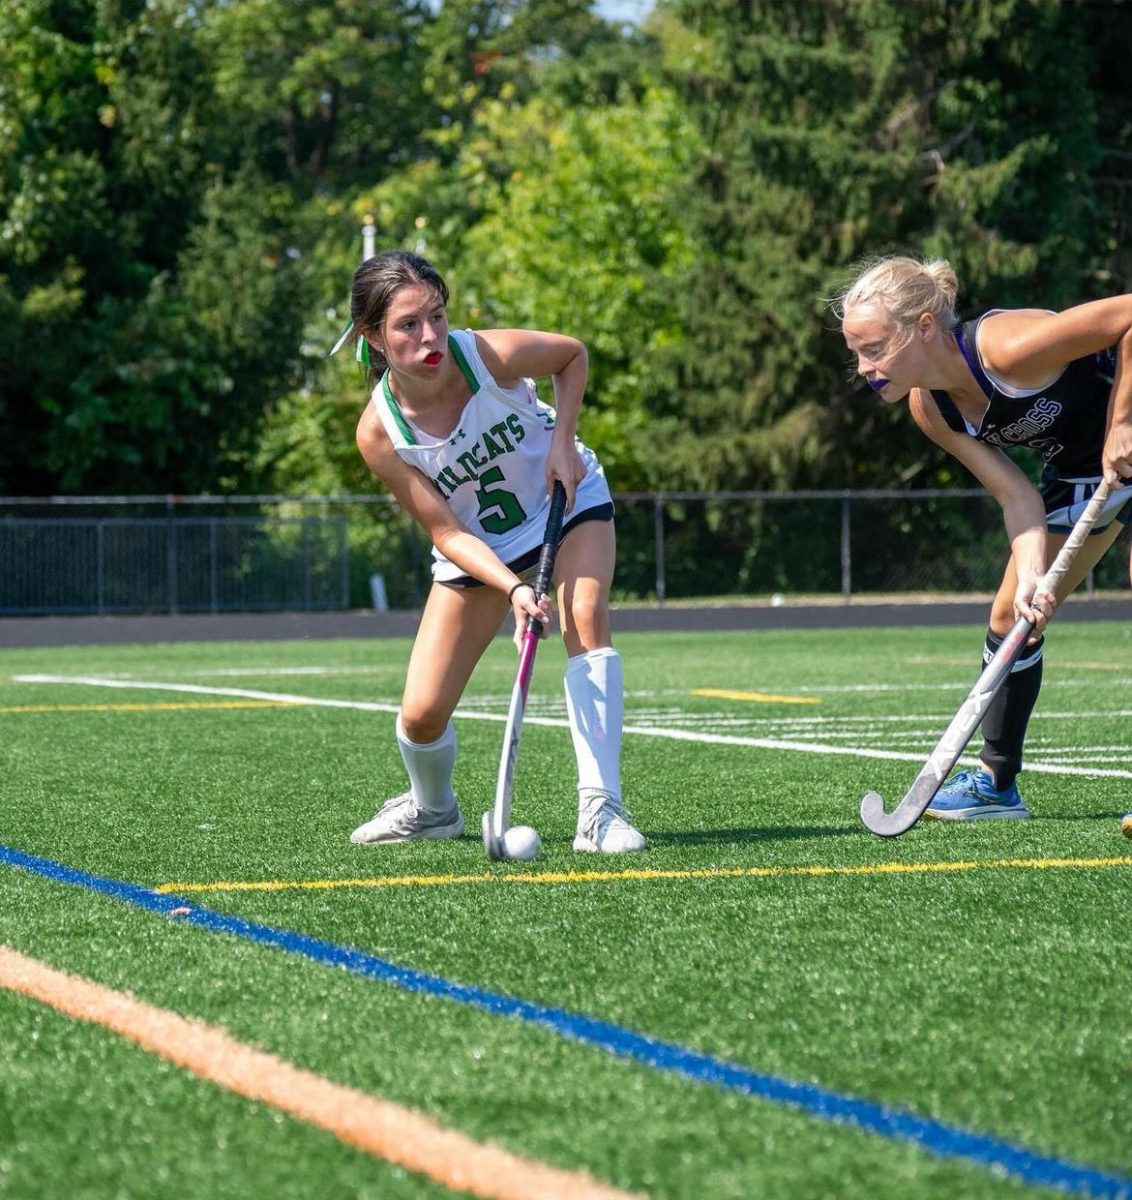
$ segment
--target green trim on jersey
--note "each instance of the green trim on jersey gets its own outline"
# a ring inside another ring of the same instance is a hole
[[[461,371],[469,385],[473,395],[478,392],[480,385],[462,350],[453,335],[449,332],[448,339],[448,345]]]
[[[389,382],[389,374],[387,370],[382,377],[381,384],[384,397],[400,432],[407,443],[411,445],[419,444],[402,413],[397,402],[393,396]]]
[[[403,414],[391,390],[388,369],[381,378],[381,386],[384,397],[401,435],[409,445],[418,445],[418,441]],[[450,332],[448,336],[448,345],[458,366],[470,387],[473,396],[479,391],[480,385],[471,367],[456,340]]]

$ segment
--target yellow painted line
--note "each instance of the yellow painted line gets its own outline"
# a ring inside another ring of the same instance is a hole
[[[784,695],[746,691],[707,688],[691,689],[691,694],[696,696],[764,703],[809,704],[820,704],[820,698],[791,695]]]
[[[518,1155],[450,1129],[409,1108],[336,1083],[241,1042],[221,1028],[152,1005],[79,976],[68,974],[0,945],[0,986],[43,1003],[73,1018],[108,1029],[209,1082],[328,1131],[344,1143],[437,1182],[447,1188],[491,1200],[628,1200],[629,1195],[584,1173],[567,1171]]]
[[[304,880],[224,881],[200,883],[169,883],[156,886],[153,890],[160,893],[176,895],[209,892],[273,892],[295,890],[331,890],[335,889],[434,886],[493,882],[521,878],[517,876],[498,876],[486,871],[478,874],[456,875],[383,877],[371,878],[331,880]]]
[[[100,704],[49,705],[10,706],[0,707],[0,714],[79,712],[140,712],[200,709],[274,708],[299,706],[299,702],[287,700],[283,701],[228,701],[206,702],[173,702]]]
[[[222,881],[205,883],[167,883],[153,889],[166,894],[267,891],[359,889],[442,886],[490,883],[559,885],[601,882],[841,876],[904,875],[952,873],[992,869],[1040,870],[1059,869],[1084,869],[1132,866],[1132,855],[1100,858],[1068,858],[973,860],[912,863],[892,862],[853,866],[812,865],[808,866],[682,869],[632,869],[602,871],[506,873],[480,872],[471,874],[415,875],[329,880]]]

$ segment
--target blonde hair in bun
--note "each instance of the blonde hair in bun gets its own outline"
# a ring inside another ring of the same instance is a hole
[[[864,267],[853,282],[834,299],[833,308],[840,321],[849,311],[865,306],[878,306],[900,327],[912,326],[923,313],[931,313],[945,330],[958,324],[955,308],[958,291],[958,278],[947,260],[936,259],[923,262],[906,256],[893,256],[875,260]]]

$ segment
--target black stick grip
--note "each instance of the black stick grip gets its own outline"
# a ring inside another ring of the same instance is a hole
[[[556,480],[553,487],[550,507],[534,583],[532,586],[538,601],[548,593],[552,575],[565,512],[566,496],[563,484]],[[527,632],[537,632],[541,623],[532,617],[528,619]]]

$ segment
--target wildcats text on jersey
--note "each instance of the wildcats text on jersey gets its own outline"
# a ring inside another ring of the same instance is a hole
[[[461,474],[454,465],[445,466],[435,477],[434,482],[444,495],[450,496],[460,485],[478,480],[480,471],[501,455],[513,452],[526,436],[521,420],[517,414],[510,414],[502,421],[498,422],[482,433],[469,449],[457,455],[456,461],[465,473]],[[454,445],[468,435],[461,427],[453,436],[449,444]]]

